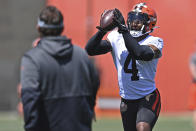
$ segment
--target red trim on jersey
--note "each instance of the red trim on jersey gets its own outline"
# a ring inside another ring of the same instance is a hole
[[[156,89],[156,98],[155,102],[152,107],[152,110],[155,110],[157,103],[158,105],[159,97],[160,97],[158,91]]]
[[[159,105],[156,113],[158,117],[160,110],[161,105],[160,107],[161,103],[161,102],[159,102]]]

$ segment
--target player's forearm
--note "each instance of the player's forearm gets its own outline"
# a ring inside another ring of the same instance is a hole
[[[90,38],[87,43],[85,48],[88,54],[91,55],[96,55],[95,52],[97,51],[97,47],[98,49],[100,45],[103,38],[106,33],[107,32],[104,32],[98,31],[95,35]]]
[[[137,41],[131,36],[129,32],[125,32],[127,33],[123,33],[123,37],[125,42],[125,45],[128,51],[132,53],[135,58],[135,59],[139,60],[143,60],[147,61],[152,60],[154,56],[154,52],[153,51],[149,46],[145,45],[139,45]]]

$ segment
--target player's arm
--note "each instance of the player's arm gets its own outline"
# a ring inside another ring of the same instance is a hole
[[[107,32],[100,31],[99,30],[96,34],[91,37],[87,43],[85,48],[88,54],[92,56],[95,55],[105,54],[106,53],[111,51],[112,49],[112,47],[109,41],[103,40],[102,40],[104,36],[106,33]]]
[[[149,44],[148,46],[153,50],[154,54],[154,55],[153,59],[160,58],[161,54],[162,56],[161,52],[155,45]]]
[[[32,61],[30,57],[26,56],[25,55],[22,59],[21,68],[21,77],[22,91],[22,95],[21,95],[23,106],[24,111],[24,115],[25,127],[24,125],[25,131],[39,130],[39,126],[40,126],[38,122],[39,120],[39,113],[38,108],[39,108],[41,92],[39,88],[39,77],[37,67],[36,67],[34,62]]]
[[[122,33],[125,43],[125,45],[128,51],[131,52],[136,60],[140,60],[149,61],[158,56],[159,56],[158,53],[160,52],[158,48],[153,45],[139,45],[137,41],[133,38],[129,32],[127,31],[128,32],[124,32]]]

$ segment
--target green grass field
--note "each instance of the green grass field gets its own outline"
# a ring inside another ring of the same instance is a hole
[[[161,115],[153,131],[193,131],[193,128],[191,115]],[[16,113],[0,113],[0,131],[24,131],[23,126],[23,119],[19,117],[18,117]],[[120,118],[111,118],[106,117],[102,118],[97,118],[97,122],[94,122],[93,125],[93,131],[123,131],[122,123]]]

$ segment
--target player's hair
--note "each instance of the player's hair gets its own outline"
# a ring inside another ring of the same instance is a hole
[[[38,25],[38,30],[41,36],[56,36],[60,35],[63,31],[64,27],[63,26],[57,27],[63,23],[63,16],[62,14],[56,7],[52,6],[48,6],[44,8],[41,12],[38,19],[39,19],[38,21],[44,22],[44,24],[51,26],[52,24],[53,28],[46,27],[42,27]],[[56,29],[55,27],[56,25]]]

